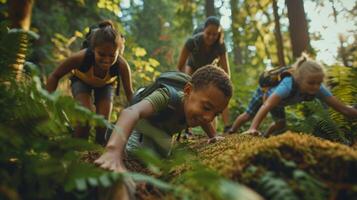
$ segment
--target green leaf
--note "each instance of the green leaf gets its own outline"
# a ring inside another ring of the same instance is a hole
[[[88,178],[88,182],[91,186],[95,187],[98,186],[98,180],[96,178],[90,177]]]
[[[104,174],[99,177],[99,181],[102,186],[105,187],[109,187],[112,183],[111,179],[110,181],[109,173],[105,173],[107,174]]]
[[[255,192],[252,190],[244,186],[237,183],[231,181],[222,179],[218,185],[219,189],[220,195],[222,198],[222,199],[233,200],[262,200],[263,198]]]
[[[124,176],[127,176],[131,178],[135,181],[142,182],[147,182],[163,190],[172,190],[174,189],[173,185],[170,184],[155,178],[151,176],[145,175],[142,174],[129,172],[130,173],[125,173]]]
[[[76,189],[80,191],[83,191],[87,189],[87,185],[85,179],[78,179],[75,181],[76,185]]]

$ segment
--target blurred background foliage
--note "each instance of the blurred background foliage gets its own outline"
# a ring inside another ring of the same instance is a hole
[[[178,1],[162,0],[100,0],[96,1],[82,0],[54,1],[14,0],[0,0],[0,104],[3,109],[0,118],[1,155],[0,160],[1,170],[0,197],[10,199],[80,199],[97,198],[92,189],[98,186],[107,187],[115,183],[121,176],[100,170],[90,165],[77,160],[88,150],[100,151],[102,149],[90,141],[77,141],[69,136],[75,123],[89,123],[93,125],[113,126],[109,122],[80,106],[70,98],[69,80],[64,77],[56,93],[50,95],[42,88],[48,75],[56,68],[61,61],[79,49],[89,26],[105,19],[113,20],[126,39],[125,57],[130,64],[135,88],[148,84],[162,71],[175,70],[179,53],[186,40],[197,26],[201,26],[207,16],[214,15],[221,16],[229,11],[230,22],[224,29],[234,87],[234,95],[230,102],[231,120],[244,111],[257,84],[257,77],[267,67],[276,67],[292,63],[296,58],[295,53],[305,51],[314,57],[321,50],[312,48],[311,43],[321,40],[323,29],[317,32],[309,32],[309,25],[314,19],[307,18],[304,12],[304,1],[284,0],[264,0],[260,1],[246,0],[182,0]],[[288,108],[289,128],[296,132],[303,132],[336,142],[354,146],[357,132],[357,122],[340,115],[319,102],[315,101],[293,106]],[[351,105],[357,105],[357,27],[346,33],[341,33],[338,37],[339,44],[334,64],[325,64],[328,76],[325,82],[334,94],[345,103]],[[208,186],[203,184],[209,179],[233,188],[240,187],[211,171],[200,172],[200,164],[196,164],[189,173],[173,181],[163,178],[168,182],[172,182],[178,189],[150,177],[143,178],[150,181],[153,185],[170,192],[169,194],[179,198],[198,198]],[[335,23],[341,23],[341,16],[346,20],[356,21],[357,3],[350,7],[343,7],[342,0],[318,1],[313,2],[317,11],[329,7]],[[248,183],[249,187],[257,186],[256,190],[260,191],[275,184],[286,188],[287,195],[292,193],[276,172],[264,172],[262,179]],[[307,175],[299,172],[296,166],[283,160],[281,165],[288,169],[291,178],[294,171],[298,171],[301,177],[312,181],[324,199],[326,192],[320,184]],[[236,197],[243,194],[225,193],[224,188],[209,188],[210,195],[217,199],[227,199],[226,196]],[[126,104],[125,96],[122,94],[115,98],[115,106],[111,122],[115,121],[119,112]],[[11,16],[10,1],[18,7],[31,4],[29,13],[20,11]],[[26,16],[30,13],[31,25],[25,23],[15,24],[16,16]],[[185,186],[193,184],[203,186],[189,191]],[[163,174],[170,175],[170,169],[182,163],[170,165]],[[249,168],[253,175],[259,172],[259,168]],[[306,30],[295,36],[291,30]],[[272,121],[268,118],[262,126],[266,126]],[[145,155],[142,160],[149,159],[151,155]],[[26,73],[19,77],[19,71]],[[291,41],[299,41],[298,45]]]

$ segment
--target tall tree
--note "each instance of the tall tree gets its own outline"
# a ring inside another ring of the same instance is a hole
[[[237,0],[230,0],[231,11],[232,21],[231,28],[233,39],[233,53],[234,57],[233,62],[237,67],[236,68],[237,71],[240,71],[240,67],[242,63],[242,51],[240,45],[240,40],[239,27],[241,24],[239,18],[239,1]]]
[[[275,33],[277,48],[278,58],[279,66],[284,66],[286,65],[284,57],[284,54],[283,41],[280,26],[280,17],[278,13],[278,8],[276,0],[273,0],[272,6],[273,6],[274,19],[275,23]]]
[[[29,30],[30,26],[31,18],[31,13],[33,4],[33,0],[10,0],[12,1],[8,1],[9,5],[9,15],[11,22],[11,27],[14,28],[19,28],[25,30]]]
[[[205,0],[205,9],[206,17],[213,16],[215,15],[215,11],[214,0]]]
[[[303,51],[308,51],[309,47],[310,47],[309,42],[309,36],[307,22],[305,13],[304,9],[303,0],[286,0],[287,8],[288,12],[289,26],[289,30],[290,34],[293,53],[293,57],[296,58],[300,56]]]

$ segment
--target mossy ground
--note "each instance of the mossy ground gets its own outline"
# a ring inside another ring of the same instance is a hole
[[[187,140],[183,142],[185,147],[193,151],[196,159],[201,162],[204,166],[215,171],[222,176],[226,178],[243,184],[258,192],[265,198],[272,199],[271,192],[266,195],[265,190],[269,190],[269,184],[262,187],[262,177],[268,174],[272,174],[280,180],[286,183],[286,187],[289,187],[299,199],[311,199],[315,198],[330,199],[352,199],[357,197],[357,176],[354,174],[357,170],[357,152],[356,148],[318,138],[310,135],[299,133],[286,132],[280,135],[267,138],[258,137],[246,135],[229,135],[223,140],[213,144],[207,144],[207,139],[202,137]],[[163,199],[172,198],[171,194],[165,194],[154,188],[150,187],[139,187],[138,197],[141,199]],[[183,173],[193,167],[188,162],[173,169],[170,176],[172,182]],[[148,173],[148,170],[143,168],[136,160],[127,160],[128,168],[133,171]],[[295,172],[302,172],[307,179],[296,178]],[[309,194],[314,187],[319,188],[312,191],[318,194],[313,195]]]

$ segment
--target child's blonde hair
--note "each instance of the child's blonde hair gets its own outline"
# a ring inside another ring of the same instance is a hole
[[[300,80],[305,76],[309,74],[314,74],[319,73],[325,76],[325,71],[323,65],[309,58],[307,54],[303,53],[301,57],[293,64],[293,75],[295,79]]]

